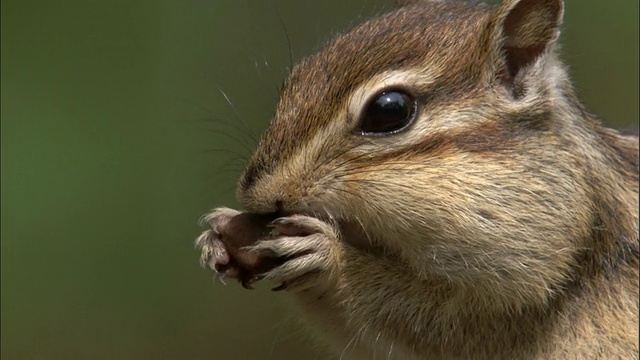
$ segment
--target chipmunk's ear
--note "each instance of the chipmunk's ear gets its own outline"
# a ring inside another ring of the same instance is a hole
[[[513,82],[520,73],[534,63],[538,58],[546,53],[553,45],[558,37],[564,9],[563,0],[504,0],[495,13],[492,20],[490,37],[498,56],[502,57],[503,75],[504,81]]]

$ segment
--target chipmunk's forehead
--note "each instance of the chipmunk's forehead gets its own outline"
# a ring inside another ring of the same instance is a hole
[[[335,39],[320,52],[306,59],[295,67],[287,82],[292,91],[285,91],[283,98],[290,96],[296,97],[301,94],[299,86],[313,84],[315,89],[308,89],[307,94],[329,100],[337,100],[350,90],[379,73],[391,70],[417,70],[429,67],[446,66],[448,73],[457,66],[463,67],[465,60],[469,61],[474,60],[460,55],[474,52],[473,46],[481,46],[476,40],[486,22],[486,11],[478,12],[477,7],[487,8],[483,5],[452,2],[423,2],[416,6],[402,9],[371,20]]]
[[[485,5],[460,2],[419,2],[415,6],[406,7],[373,19],[336,38],[318,53],[307,58],[295,66],[285,84],[274,120],[263,138],[260,154],[270,156],[260,162],[271,164],[284,160],[295,153],[298,148],[333,121],[337,112],[344,108],[352,92],[382,73],[391,71],[406,73],[425,71],[441,79],[451,77],[450,81],[468,81],[465,72],[477,52],[474,46],[480,48],[480,32],[486,25],[490,8]]]

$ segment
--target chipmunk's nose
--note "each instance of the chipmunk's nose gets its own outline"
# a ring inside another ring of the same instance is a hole
[[[247,212],[263,214],[272,213],[286,214],[299,210],[301,201],[306,193],[309,181],[305,181],[306,177],[300,175],[289,167],[276,166],[271,162],[266,162],[257,160],[253,160],[247,167],[239,180],[236,195],[238,201]]]
[[[288,191],[287,187],[277,182],[271,182],[266,179],[257,179],[252,186],[244,187],[240,185],[237,190],[237,197],[238,201],[246,211],[253,213],[264,214],[278,214],[282,216],[291,212],[296,204],[295,198],[296,192]]]
[[[259,174],[259,170],[254,166],[249,166],[239,181],[236,193],[237,199],[244,209],[249,212],[262,214],[267,213],[282,213],[285,207],[285,203],[281,187],[271,188],[269,181],[262,181],[262,177]]]

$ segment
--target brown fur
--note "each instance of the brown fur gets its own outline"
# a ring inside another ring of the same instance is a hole
[[[339,353],[355,358],[510,359],[559,359],[638,358],[638,139],[606,128],[579,103],[554,49],[563,9],[561,0],[507,0],[500,6],[441,1],[411,1],[405,6],[360,25],[296,66],[286,83],[275,116],[241,180],[237,196],[247,211],[261,213],[297,213],[337,219],[341,235],[333,250],[331,280],[324,287],[294,293],[303,314]],[[359,115],[347,111],[352,92],[381,73],[403,71],[404,86],[414,94],[419,104],[418,120],[405,131],[385,137],[364,137],[353,133]],[[349,235],[348,228],[358,227],[365,235]]]

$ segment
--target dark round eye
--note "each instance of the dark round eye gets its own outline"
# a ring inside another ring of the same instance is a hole
[[[360,122],[356,131],[362,135],[383,135],[396,133],[408,126],[414,119],[417,107],[416,103],[410,95],[403,91],[399,90],[389,90],[381,93],[370,101],[361,116]]]

